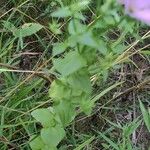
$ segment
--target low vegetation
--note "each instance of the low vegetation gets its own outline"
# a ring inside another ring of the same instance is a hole
[[[149,41],[150,35],[149,26],[140,18],[136,17],[144,22],[137,21],[130,12],[129,16],[125,14],[124,6],[119,3],[115,0],[105,0],[107,1],[93,0],[26,0],[1,0],[0,5],[0,103],[0,150],[70,150],[150,150],[150,83],[150,73],[150,45]]]

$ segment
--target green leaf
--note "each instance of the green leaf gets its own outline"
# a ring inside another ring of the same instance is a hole
[[[46,146],[42,149],[40,150],[58,150],[57,147],[50,147]]]
[[[72,87],[74,88],[72,89],[80,89],[78,90],[83,91],[90,94],[92,92],[92,88],[90,80],[90,78],[87,74],[83,73],[85,74],[74,73],[76,74],[72,74],[71,76],[68,76],[67,81],[71,86]]]
[[[37,23],[25,23],[25,24],[21,26],[21,28],[16,30],[13,32],[14,36],[19,38],[20,37],[26,37],[36,33],[37,32],[41,29],[43,28],[43,26]]]
[[[107,53],[107,47],[106,42],[105,42],[101,40],[99,40],[98,43],[98,48],[97,46],[98,51],[102,53],[104,55],[108,54]]]
[[[90,2],[90,0],[83,0],[81,1],[80,1],[76,3],[71,5],[70,8],[73,14],[76,12],[80,11],[86,8]]]
[[[60,126],[58,125],[54,127],[44,128],[41,130],[41,137],[44,143],[50,147],[56,147],[59,143],[65,136],[65,130]]]
[[[31,138],[30,138],[30,143],[29,143],[32,150],[39,150],[42,149],[45,145],[40,136],[36,137],[36,135],[31,136]],[[35,137],[36,137],[36,138]]]
[[[54,109],[55,111],[59,116],[64,127],[68,126],[75,117],[76,115],[75,107],[69,102],[67,101],[61,101],[58,105],[54,106]]]
[[[72,19],[69,23],[68,28],[69,33],[73,35],[81,33],[85,31],[86,30],[86,26],[84,26],[84,25],[80,23],[80,21],[76,19]]]
[[[50,110],[46,109],[42,108],[44,109],[40,108],[42,109],[37,109],[32,112],[31,114],[35,119],[41,123],[43,127],[48,127],[56,125],[55,124],[54,116],[51,111],[50,113]]]
[[[49,90],[49,94],[51,98],[53,98],[54,101],[58,101],[59,99],[59,101],[64,99],[68,99],[70,97],[71,93],[71,89],[61,81],[60,80],[56,80],[52,82],[51,87]]]
[[[83,49],[82,53],[81,51],[83,57],[86,59],[89,66],[94,63],[97,57],[97,50],[96,49],[92,49],[89,47],[85,47],[87,48]]]
[[[64,42],[65,43],[55,43],[53,46],[53,57],[64,52],[68,46],[68,44]]]
[[[140,108],[142,112],[143,117],[145,124],[147,127],[147,128],[149,131],[150,133],[150,112],[149,114],[148,110],[146,110],[142,102],[140,101],[139,100],[140,104]]]
[[[74,18],[78,19],[79,20],[85,21],[86,19],[84,15],[80,12],[76,12],[78,13],[74,13]]]
[[[72,97],[78,97],[82,96],[83,92],[81,89],[73,88],[71,93]]]
[[[67,17],[77,14],[77,12],[81,11],[83,9],[88,5],[90,1],[88,0],[83,0],[80,2],[78,2],[67,7],[64,7],[60,8],[56,11],[51,14],[52,17]],[[80,16],[79,16],[80,18],[82,17]]]
[[[60,8],[56,11],[51,14],[52,17],[61,17],[59,18],[63,17],[62,18],[64,17],[68,17],[72,15],[71,11],[70,11],[69,7],[62,7],[64,8]]]
[[[99,48],[97,47],[99,46],[97,41],[94,37],[91,32],[85,32],[85,33],[78,36],[77,39],[79,43],[85,45],[90,46],[95,48]]]
[[[93,107],[94,107],[94,101],[87,99],[82,99],[80,102],[80,107],[81,111],[83,111],[86,115],[90,115]]]
[[[84,67],[86,67],[86,60],[76,51],[72,51],[74,52],[70,52],[64,57],[66,58],[60,59],[62,58],[56,59],[53,60],[54,68],[60,73],[61,73],[62,76],[67,76],[75,72]]]
[[[104,18],[104,22],[109,26],[110,25],[115,25],[115,21],[113,17],[108,15],[109,16],[105,16]]]

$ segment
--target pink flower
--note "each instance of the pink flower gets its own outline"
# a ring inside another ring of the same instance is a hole
[[[150,0],[119,0],[120,2],[121,3],[125,5],[125,7],[126,13],[132,17],[137,19],[150,25]]]

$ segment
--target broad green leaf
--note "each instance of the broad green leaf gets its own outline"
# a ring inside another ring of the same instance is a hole
[[[88,5],[90,1],[88,0],[83,0],[80,2],[78,2],[69,6],[60,8],[56,11],[51,14],[52,17],[67,17],[77,14],[77,12],[81,11],[83,9]]]
[[[104,22],[109,26],[110,25],[114,25],[115,24],[115,20],[114,20],[113,16],[105,16],[104,18]]]
[[[73,97],[78,97],[82,96],[83,92],[84,93],[81,89],[73,88],[71,94]]]
[[[52,17],[61,17],[59,18],[63,17],[61,18],[65,17],[68,17],[72,15],[71,10],[70,11],[69,7],[62,7],[64,8],[60,8],[56,11],[51,14]]]
[[[59,116],[64,127],[68,126],[72,121],[75,117],[76,113],[75,108],[71,103],[72,102],[65,101],[61,101],[58,105],[54,106],[54,109],[55,111]]]
[[[69,52],[65,57],[65,58],[54,59],[53,62],[55,69],[60,73],[61,73],[62,76],[67,76],[75,72],[84,67],[86,67],[86,60],[76,51],[71,51],[73,52]]]
[[[83,0],[81,1],[80,1],[76,3],[71,5],[70,8],[73,14],[76,12],[80,11],[86,8],[90,2],[90,0]]]
[[[75,48],[78,42],[78,35],[70,35],[68,39],[67,40],[68,43],[70,47],[74,48],[74,46]]]
[[[121,54],[126,48],[126,46],[122,44],[118,44],[114,47],[112,46],[113,53],[114,52],[118,54]]]
[[[85,32],[78,35],[75,36],[77,36],[76,39],[78,43],[91,47],[96,49],[101,52],[101,53],[105,55],[107,51],[107,47],[105,42],[101,40],[99,40],[95,37],[93,36],[92,32],[88,31],[85,31]]]
[[[41,137],[44,143],[50,147],[56,147],[59,143],[65,136],[65,131],[61,126],[57,125],[57,126],[47,128],[43,128],[41,131]]]
[[[57,147],[50,147],[46,146],[41,149],[42,150],[58,150]]]
[[[36,137],[34,134],[30,139],[30,143],[29,143],[32,150],[38,150],[42,149],[45,145],[40,136]]]
[[[92,91],[91,82],[90,81],[90,77],[86,74],[82,74],[76,73],[74,74],[73,74],[69,76],[68,75],[67,81],[71,86],[72,87],[74,88],[72,89],[80,89],[78,90],[83,91],[90,94]]]
[[[55,147],[50,147],[46,145],[40,150],[57,150],[57,148]]]
[[[91,32],[86,32],[82,34],[77,37],[78,42],[81,44],[89,46],[96,48],[100,47],[99,46],[97,41],[94,37]]]
[[[52,112],[49,111],[51,110],[49,110],[45,108],[46,109],[42,108],[41,109],[37,109],[32,112],[31,115],[38,121],[44,126],[42,127],[49,127],[55,125],[54,114],[53,116]]]
[[[37,23],[25,23],[25,24],[21,26],[22,27],[18,29],[13,32],[14,36],[19,38],[20,37],[24,37],[29,36],[36,33],[37,32],[41,29],[43,28],[43,26]]]
[[[71,93],[71,89],[61,81],[60,80],[56,80],[52,82],[51,87],[49,90],[49,94],[51,98],[53,98],[54,101],[58,101],[59,100],[60,101],[61,100],[70,98]]]
[[[92,110],[94,106],[94,101],[87,99],[82,99],[80,102],[80,108],[82,113],[82,110],[85,114],[90,115]]]
[[[98,51],[102,53],[104,55],[106,55],[108,50],[107,51],[107,47],[106,42],[105,42],[101,40],[99,40],[98,43],[98,48],[97,46]]]
[[[76,12],[75,14],[74,12],[74,18],[78,19],[79,20],[85,21],[86,19],[84,15],[80,12]]]
[[[92,137],[84,142],[84,143],[81,144],[76,148],[73,150],[83,150],[83,148],[91,143],[95,138],[95,136]]]
[[[97,50],[96,49],[92,49],[89,47],[85,47],[87,48],[83,49],[82,53],[81,51],[83,57],[86,59],[89,66],[95,62],[97,55]]]
[[[55,56],[64,52],[68,46],[68,44],[64,42],[65,43],[55,43],[53,46],[53,56]]]
[[[148,110],[146,110],[142,102],[140,101],[139,100],[140,104],[140,108],[142,112],[143,117],[145,124],[147,127],[147,128],[149,131],[150,133],[150,112],[149,114]]]
[[[80,23],[80,21],[76,19],[72,19],[69,23],[68,28],[69,33],[73,35],[77,34],[82,33],[86,30],[86,26],[84,26],[84,25]]]

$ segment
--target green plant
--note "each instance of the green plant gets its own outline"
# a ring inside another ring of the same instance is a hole
[[[39,109],[32,112],[32,116],[39,122],[41,123],[43,128],[41,130],[40,135],[31,137],[30,147],[34,150],[45,149],[49,149],[53,150],[57,149],[58,144],[60,143],[65,136],[65,129],[74,119],[77,115],[83,112],[88,115],[90,115],[93,107],[98,99],[92,101],[92,85],[90,79],[91,76],[96,74],[102,76],[106,77],[108,70],[114,67],[114,60],[117,58],[118,54],[112,51],[107,50],[109,49],[104,40],[99,38],[98,35],[95,35],[94,32],[97,27],[97,18],[94,23],[88,26],[82,23],[85,19],[81,13],[79,13],[83,8],[89,4],[89,1],[83,1],[69,6],[58,9],[56,12],[52,13],[53,17],[72,17],[68,24],[68,30],[69,34],[67,39],[63,42],[54,44],[53,49],[53,68],[51,69],[58,78],[53,81],[49,90],[49,95],[51,98],[53,103],[52,107]],[[103,5],[102,13],[106,15],[103,11],[107,10],[111,4],[108,0],[104,6]],[[109,25],[113,25],[118,22],[118,24],[120,20],[116,20],[115,17],[111,17],[113,23]],[[59,58],[55,57],[59,55],[63,56]],[[105,21],[105,26],[107,23]]]

